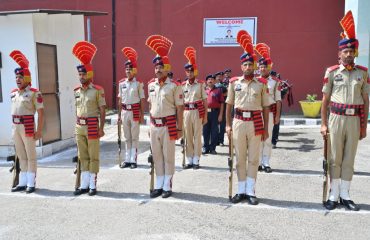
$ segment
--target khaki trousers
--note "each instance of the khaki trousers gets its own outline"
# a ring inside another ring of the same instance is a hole
[[[202,118],[199,118],[199,112],[196,108],[195,110],[185,110],[184,113],[184,125],[183,125],[185,133],[186,143],[186,157],[193,157],[195,156],[200,157],[201,155],[202,145],[201,141],[203,125],[202,127]]]
[[[235,150],[236,160],[236,166],[238,181],[246,181],[246,176],[256,179],[257,175],[258,168],[261,143],[261,135],[255,135],[254,125],[253,121],[245,121],[234,118],[233,123],[232,131],[233,135],[233,141]]]
[[[86,128],[85,134],[76,134],[76,140],[78,151],[78,156],[80,160],[81,164],[81,171],[88,171],[91,173],[98,173],[99,171],[99,161],[100,147],[100,143],[99,139],[88,139],[87,132],[87,127],[88,126],[79,126],[79,128],[84,128]],[[80,130],[79,132],[82,132],[81,129]]]
[[[150,127],[150,140],[152,151],[153,158],[154,162],[155,172],[157,176],[173,175],[175,171],[175,140],[170,140],[167,126],[161,127],[156,127],[152,125]]]
[[[353,176],[354,170],[354,162],[358,144],[360,133],[360,118],[357,116],[344,116],[330,113],[329,120],[329,129],[331,145],[330,174],[332,179],[340,179],[347,181],[351,181]]]
[[[268,128],[268,132],[269,136],[266,140],[262,142],[261,146],[260,163],[262,162],[263,165],[262,158],[266,158],[270,159],[271,158],[272,146],[272,133],[274,124],[273,123],[274,121],[273,114],[271,111],[269,114]]]
[[[140,125],[139,121],[134,121],[133,118],[133,112],[131,111],[122,110],[121,114],[123,133],[124,139],[126,146],[126,151],[131,149],[132,148],[138,149],[138,146],[140,129]]]
[[[36,143],[33,137],[29,137],[25,135],[25,131],[24,126],[23,124],[13,124],[12,133],[15,145],[16,153],[19,159],[20,163],[20,167],[22,172],[37,172],[36,149]]]

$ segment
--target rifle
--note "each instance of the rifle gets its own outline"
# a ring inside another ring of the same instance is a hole
[[[118,129],[118,141],[117,139],[118,147],[118,154],[117,163],[118,165],[121,164],[122,160],[121,159],[121,124],[123,124],[119,121],[117,125]]]
[[[184,170],[186,166],[185,162],[186,150],[186,143],[185,132],[183,129],[183,136],[181,140],[182,150],[183,155],[182,162],[182,166]]]
[[[14,155],[10,156],[8,156],[7,159],[8,162],[12,161],[13,162],[12,166],[9,170],[10,173],[14,172],[13,173],[12,184],[12,188],[16,187],[19,183],[19,174],[21,170],[18,156]]]
[[[330,173],[329,169],[330,163],[330,155],[331,151],[330,146],[330,136],[328,133],[325,137],[324,135],[324,149],[323,168],[323,195],[322,200],[324,205],[325,201],[326,203],[328,191],[330,188],[330,181],[329,183]]]
[[[148,157],[148,162],[150,165],[150,172],[149,170],[150,178],[150,192],[151,194],[154,189],[154,163],[152,154],[152,150],[150,146],[150,153]]]
[[[229,199],[231,202],[232,197],[233,179],[233,161],[234,155],[233,146],[232,131],[229,137],[229,154],[228,163],[230,175],[229,176]]]
[[[72,162],[75,163],[76,163],[76,168],[75,166],[74,174],[76,174],[75,186],[75,190],[79,189],[80,185],[81,177],[81,167],[80,160],[77,155],[72,158]]]

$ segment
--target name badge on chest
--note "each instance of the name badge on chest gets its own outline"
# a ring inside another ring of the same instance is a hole
[[[346,109],[345,114],[347,115],[351,115],[351,116],[355,114],[355,109]]]
[[[243,118],[251,118],[251,112],[243,112]]]

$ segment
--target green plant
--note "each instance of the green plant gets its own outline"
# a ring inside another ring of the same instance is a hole
[[[306,99],[308,102],[315,102],[317,98],[317,95],[315,94],[309,95],[311,94],[307,94]]]

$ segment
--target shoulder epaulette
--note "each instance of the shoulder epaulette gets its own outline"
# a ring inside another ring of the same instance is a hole
[[[76,91],[80,89],[81,87],[82,86],[78,85],[74,88],[74,91]]]
[[[147,82],[150,83],[151,83],[155,81],[155,78],[152,78],[152,79]]]
[[[262,77],[257,77],[257,80],[262,83],[265,84],[269,83],[268,82],[267,79],[266,79]]]
[[[277,82],[278,82],[282,81],[278,78],[274,76],[270,77]]]
[[[127,79],[126,78],[122,78],[124,79],[119,80],[119,83],[123,82]]]
[[[198,83],[202,83],[201,84],[206,82],[203,80],[199,80],[198,78]]]
[[[368,70],[369,69],[365,67],[360,65],[355,65],[355,67],[365,71],[367,72]]]
[[[233,82],[239,79],[239,77],[232,77],[229,81],[229,83]]]
[[[329,73],[330,72],[331,72],[339,68],[339,65],[336,65],[332,66],[327,69]]]
[[[39,90],[35,88],[30,88],[30,91],[34,92],[38,92]]]
[[[181,85],[186,85],[187,81],[183,81],[182,83],[181,81]]]
[[[98,90],[104,90],[103,87],[99,85],[93,84],[93,87]]]
[[[172,80],[170,81],[178,86],[180,86],[182,84],[174,80]]]
[[[13,93],[18,91],[18,88],[13,88],[15,89],[12,89],[11,93]]]

